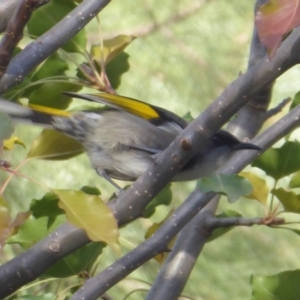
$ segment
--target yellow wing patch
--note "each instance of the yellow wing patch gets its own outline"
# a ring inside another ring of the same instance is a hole
[[[35,111],[40,112],[51,115],[61,116],[68,117],[72,114],[71,113],[67,111],[53,108],[39,105],[33,104],[29,104],[28,107],[29,107]]]
[[[99,93],[94,96],[97,96],[105,100],[109,103],[116,104],[114,105],[118,106],[126,111],[143,118],[148,120],[151,119],[155,119],[160,117],[159,113],[150,105],[144,102],[134,99],[122,96],[115,95],[103,93]]]

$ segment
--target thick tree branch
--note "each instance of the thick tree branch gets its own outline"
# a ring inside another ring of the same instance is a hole
[[[181,294],[192,271],[199,255],[208,239],[212,234],[214,229],[222,227],[241,226],[266,225],[273,225],[284,224],[284,219],[277,218],[270,221],[263,218],[215,218],[212,214],[211,210],[209,207],[212,203],[218,204],[218,202],[213,200],[199,212],[179,233],[175,243],[161,271],[157,277],[153,286],[147,296],[146,300],[156,299],[161,300],[177,299]]]
[[[70,253],[69,249],[79,248],[89,241],[87,237],[83,240],[82,236],[85,235],[83,231],[76,228],[70,224],[65,224],[48,236],[43,242],[39,242],[28,250],[1,266],[0,271],[0,300],[11,294],[19,288],[29,282],[34,280],[44,272],[48,268],[57,261]]]
[[[298,27],[284,42],[271,62],[266,58],[259,64],[257,64],[229,85],[225,90],[212,104],[208,106],[200,116],[185,129],[157,159],[157,163],[150,168],[127,190],[120,194],[120,201],[117,201],[120,210],[116,210],[114,204],[112,207],[118,220],[124,222],[128,222],[138,217],[140,213],[154,196],[159,192],[193,155],[206,144],[208,139],[229,119],[246,103],[251,99],[260,91],[288,69],[298,63],[300,56],[300,30]],[[122,216],[118,213],[122,211]],[[126,220],[122,218],[126,216]]]
[[[192,221],[187,224],[179,234],[176,240],[172,250],[160,271],[148,295],[147,299],[176,299],[180,296],[198,257],[200,254],[213,229],[206,227],[205,220],[213,219],[214,215],[219,203],[220,196],[218,195],[200,212],[194,217]],[[268,117],[270,113],[266,111],[271,99],[271,93],[273,84],[269,84],[264,88],[247,103],[244,107],[240,109],[236,116],[228,125],[228,130],[241,139],[246,138],[252,138],[258,131],[264,122]],[[248,69],[259,63],[265,58],[267,53],[265,48],[261,43],[258,37],[257,31],[254,25]],[[260,6],[266,2],[265,0],[258,0],[255,7],[254,16]],[[282,108],[281,106],[271,111],[274,113]]]
[[[43,61],[58,49],[78,32],[108,4],[111,0],[85,0],[80,4],[63,19],[47,32],[30,44],[20,53],[12,59],[0,83],[0,93],[2,93],[10,87],[23,81],[24,77]]]
[[[6,29],[9,22],[22,0],[2,0],[0,3],[0,33],[4,32]]]
[[[172,239],[188,221],[188,218],[194,216],[195,212],[198,211],[208,203],[213,194],[211,193],[207,194],[203,194],[199,191],[195,191],[186,199],[183,205],[178,209],[174,213],[160,228],[154,235],[127,254],[96,276],[86,281],[83,287],[76,292],[71,299],[74,300],[85,299],[92,300],[98,297],[137,268],[152,258],[159,253],[167,251],[168,245]],[[195,211],[191,210],[192,207]]]
[[[208,230],[204,225],[207,217],[211,217],[211,210],[218,206],[218,201],[214,201],[220,197],[217,195],[180,231],[172,248],[172,249],[162,267],[150,291],[147,296],[146,300],[155,299],[161,300],[162,299],[178,299],[193,269],[199,255],[212,232],[212,230]]]
[[[11,20],[8,24],[5,34],[1,41],[0,46],[0,80],[5,72],[9,63],[11,59],[16,46],[23,36],[23,31],[26,25],[30,18],[33,11],[39,7],[48,3],[50,0],[22,0],[19,6],[16,10]]]
[[[84,299],[91,300],[95,299],[105,292],[120,280],[125,277],[141,265],[159,253],[168,249],[168,244],[176,235],[213,197],[215,193],[210,193],[204,194],[197,190],[192,193],[174,213],[159,229],[155,234],[143,243],[106,269],[98,275],[86,281],[83,287],[76,292],[71,299],[74,300]],[[274,143],[299,126],[300,122],[300,107],[297,107],[283,118],[264,132],[252,141],[266,150]],[[234,157],[231,164],[226,164],[221,173],[231,174],[238,173],[255,158],[257,154],[252,151],[245,151]],[[175,299],[173,298],[165,298],[160,295],[155,294],[155,298],[151,294],[147,299]],[[197,221],[194,226],[198,227]]]
[[[242,138],[246,137],[251,138],[257,134],[260,129],[266,118],[265,114],[269,106],[271,100],[272,92],[273,85],[275,81],[273,80],[268,84],[246,104],[243,108],[239,110],[235,118],[230,122],[228,126],[228,130],[238,137]],[[261,63],[267,58],[267,52],[265,48],[260,41],[256,27],[254,26],[252,38],[248,63],[248,70],[254,66]],[[254,18],[259,8],[269,0],[257,0],[255,5],[254,14]]]

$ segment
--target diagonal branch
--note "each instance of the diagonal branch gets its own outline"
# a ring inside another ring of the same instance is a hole
[[[238,112],[235,118],[229,123],[228,128],[229,131],[238,137],[242,138],[247,137],[251,138],[257,134],[266,119],[266,112],[270,104],[272,93],[273,86],[276,78],[270,82],[257,94],[241,109]],[[265,48],[260,41],[256,27],[254,26],[250,50],[248,65],[248,70],[254,66],[259,64],[267,59],[267,52]],[[254,12],[254,17],[260,7],[269,0],[256,0]]]
[[[287,70],[298,63],[300,54],[300,28],[297,28],[285,41],[278,50],[276,55],[271,62],[267,59],[249,69],[246,73],[241,76],[231,83],[219,97],[210,105],[180,134],[176,138],[171,144],[157,159],[157,164],[151,166],[128,190],[121,192],[117,205],[120,210],[116,210],[114,203],[112,206],[115,212],[117,219],[122,222],[128,222],[138,217],[140,213],[152,199],[171,179],[194,154],[205,146],[209,138],[229,119],[242,107],[266,86],[272,82]]]
[[[24,77],[43,61],[58,49],[78,32],[108,4],[111,0],[85,0],[80,4],[70,13],[52,28],[43,35],[30,44],[20,53],[12,59],[0,83],[0,93],[2,93],[10,87],[23,81]]]
[[[155,234],[136,248],[96,276],[87,280],[85,284],[73,295],[72,300],[86,299],[91,300],[95,299],[105,292],[120,280],[125,277],[137,268],[156,255],[168,249],[168,244],[189,221],[194,222],[193,217],[212,199],[215,194],[211,192],[206,194],[202,193],[196,189],[173,214],[159,229]],[[275,124],[269,128],[253,141],[254,142],[265,149],[283,137],[289,132],[298,127],[300,123],[300,107],[297,107]],[[234,164],[228,164],[222,169],[222,173],[231,174],[238,173],[256,157],[256,154],[250,151],[243,151],[246,152],[235,156]],[[174,297],[166,298],[157,291],[154,298],[152,293],[145,299],[177,299]],[[168,276],[163,277],[158,278],[166,283]],[[171,287],[169,285],[169,290],[176,289],[175,285]],[[175,270],[175,273],[181,272],[183,270]],[[193,224],[198,228],[198,224]]]
[[[23,37],[23,31],[26,25],[30,18],[33,11],[39,7],[48,3],[50,0],[23,0],[18,7],[15,12],[12,19],[8,24],[5,34],[1,41],[0,46],[0,81],[4,74],[11,59],[14,51],[18,43]]]
[[[2,0],[0,3],[0,33],[4,32],[5,31],[10,20],[11,19],[22,0]]]
[[[161,269],[159,274],[154,283],[150,291],[147,299],[174,299],[179,297],[186,283],[198,257],[200,254],[213,229],[207,227],[206,221],[213,218],[219,203],[220,196],[218,194],[205,208],[194,217],[192,221],[183,228],[179,234],[173,246],[172,252],[168,255],[167,259]],[[246,137],[251,138],[258,132],[267,117],[266,111],[271,99],[271,93],[273,84],[270,84],[265,87],[257,94],[243,107],[239,110],[235,118],[228,123],[228,130],[233,133],[238,137],[242,139]],[[266,48],[260,43],[255,26],[254,27],[248,69],[262,61],[266,56]],[[254,15],[258,9],[266,0],[257,0]],[[276,111],[281,110],[279,106]]]

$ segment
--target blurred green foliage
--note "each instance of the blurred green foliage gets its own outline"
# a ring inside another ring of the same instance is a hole
[[[101,28],[95,19],[86,28],[89,45],[99,43],[99,37],[111,38],[119,34],[132,34],[138,37],[125,49],[129,56],[130,70],[123,75],[118,90],[119,94],[149,102],[167,108],[182,116],[190,112],[194,117],[219,95],[226,86],[242,72],[246,71],[253,24],[253,9],[254,1],[195,0],[167,0],[163,2],[155,0],[125,1],[113,0],[100,14]],[[251,294],[250,278],[252,274],[271,274],[300,266],[297,254],[291,249],[291,245],[296,248],[300,246],[300,239],[293,233],[261,226],[250,228],[237,228],[206,245],[185,289],[184,293],[194,299],[225,300],[249,299]],[[96,186],[101,190],[101,197],[107,200],[114,190],[90,168],[88,158],[84,155],[64,161],[36,161],[26,164],[20,171],[56,189],[77,189],[83,185]],[[130,250],[143,241],[145,232],[151,224],[162,220],[172,208],[176,208],[196,185],[192,182],[184,185],[177,183],[172,185],[173,201],[170,206],[159,206],[152,218],[138,220],[121,229],[121,243],[123,254]],[[47,191],[33,183],[21,178],[14,178],[5,191],[5,199],[10,199],[13,213],[23,210],[27,210],[30,204],[26,199],[41,198]],[[130,275],[131,280],[126,279],[109,291],[113,299],[121,299],[121,296],[139,287],[150,287],[141,281],[152,283],[159,269],[158,263],[152,260]],[[298,89],[296,81],[290,79],[299,73],[299,69],[295,68],[280,78],[275,87],[273,104],[277,103],[287,96],[292,96]],[[221,202],[220,210],[227,208],[233,209],[248,217],[264,216],[264,209],[258,202],[242,200],[230,205],[226,202]],[[17,129],[17,134],[29,146],[40,129],[33,128],[23,127]],[[110,249],[104,249],[104,254],[100,257],[98,270],[102,270],[118,258]],[[15,152],[6,154],[6,159],[16,166],[26,157],[26,150],[20,147]],[[130,296],[128,300],[139,300],[145,296],[145,292],[136,292]],[[45,290],[53,291],[50,284]]]

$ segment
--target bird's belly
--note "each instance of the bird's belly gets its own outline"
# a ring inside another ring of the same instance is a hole
[[[142,152],[134,150],[125,150],[123,151],[111,151],[107,153],[102,151],[98,151],[94,153],[89,152],[89,156],[93,165],[95,168],[105,170],[108,176],[114,179],[129,181],[134,181],[146,171],[154,161],[152,157],[147,153]]]

